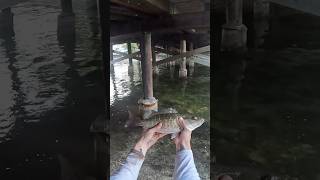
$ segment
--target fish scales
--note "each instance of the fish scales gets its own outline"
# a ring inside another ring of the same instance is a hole
[[[195,117],[189,118],[191,117],[186,117],[176,113],[157,113],[152,115],[148,118],[139,123],[140,125],[138,126],[143,126],[144,129],[148,129],[153,127],[159,123],[161,122],[162,124],[161,130],[156,131],[162,133],[175,134],[181,131],[181,129],[177,122],[178,118],[182,117],[184,120],[187,130],[188,128],[191,132],[192,131],[202,125],[204,121],[204,119]]]
[[[170,131],[179,131],[179,127],[176,121],[180,115],[171,113],[169,114],[157,114],[152,116],[144,121],[144,123],[143,123],[145,128],[150,128],[154,126],[160,122],[162,123],[162,127],[161,130],[165,132]]]

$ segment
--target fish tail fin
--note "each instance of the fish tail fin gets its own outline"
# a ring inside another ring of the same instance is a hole
[[[141,118],[136,114],[135,114],[130,110],[128,110],[128,118],[127,122],[126,122],[124,127],[126,128],[131,127],[142,126]]]

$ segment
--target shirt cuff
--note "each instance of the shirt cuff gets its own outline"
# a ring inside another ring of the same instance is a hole
[[[184,149],[182,150],[181,150],[177,152],[177,156],[183,156],[189,154],[193,155],[193,153],[191,149]]]

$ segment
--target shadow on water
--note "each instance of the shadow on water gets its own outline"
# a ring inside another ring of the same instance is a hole
[[[246,55],[231,54],[221,54],[215,58],[217,65],[214,77],[214,115],[215,124],[214,128],[215,144],[214,153],[218,162],[214,167],[219,174],[219,168],[224,167],[220,172],[227,171],[238,175],[238,179],[257,179],[265,175],[271,175],[283,179],[318,179],[320,170],[319,157],[320,147],[318,141],[320,135],[318,130],[320,114],[318,110],[319,102],[319,78],[320,37],[318,31],[320,27],[319,17],[305,14],[281,7],[273,7],[271,20],[266,22],[254,22],[255,39],[250,42],[256,42]]]
[[[12,7],[14,33],[7,31],[0,31],[0,61],[1,87],[0,130],[0,177],[6,179],[96,179],[98,171],[95,160],[93,136],[89,131],[90,124],[100,115],[104,113],[104,89],[102,80],[99,31],[95,26],[97,21],[96,12],[85,7],[86,1],[77,1],[74,5],[75,16],[61,16],[60,1],[42,1],[32,0]]]

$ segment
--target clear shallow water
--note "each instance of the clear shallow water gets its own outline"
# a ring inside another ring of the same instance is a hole
[[[241,172],[243,179],[255,179],[267,174],[289,179],[319,179],[320,166],[319,121],[319,76],[320,39],[318,31],[320,26],[318,17],[298,13],[298,14],[274,19],[267,23],[270,27],[265,36],[261,38],[264,43],[244,56],[237,55],[231,56],[221,56],[216,58],[220,63],[215,72],[214,83],[214,119],[215,153],[217,160],[217,164],[233,168],[235,172]]]
[[[173,107],[180,113],[186,113],[205,118],[207,122],[193,132],[192,144],[197,167],[200,174],[203,179],[209,179],[210,159],[210,140],[209,136],[210,132],[210,116],[209,112],[210,106],[210,68],[195,64],[194,75],[189,77],[184,81],[178,78],[178,67],[160,66],[160,75],[154,75],[154,95],[159,101],[159,109]],[[110,156],[111,173],[118,168],[141,133],[141,128],[125,129],[124,125],[128,118],[128,107],[133,107],[137,105],[138,99],[143,96],[143,92],[142,88],[140,62],[133,59],[133,65],[131,68],[127,59],[111,66],[110,83],[110,110],[111,114],[110,127]],[[141,170],[139,177],[143,179],[157,178],[162,179],[172,179],[172,175],[174,167],[174,162],[175,148],[169,138],[166,138],[151,149]],[[166,57],[159,55],[159,59]]]
[[[41,1],[34,0],[11,7],[14,14],[14,27],[15,35],[11,37],[5,34],[1,34],[0,43],[0,139],[0,179],[59,179],[66,176],[75,176],[79,179],[95,176],[93,157],[93,141],[89,129],[90,124],[98,115],[103,113],[104,105],[104,89],[102,79],[101,65],[100,44],[96,12],[86,9],[87,1],[78,1],[73,4],[75,15],[74,23],[65,23],[65,29],[61,28],[61,34],[57,34],[58,24],[64,22],[57,20],[60,13],[60,1]]]

